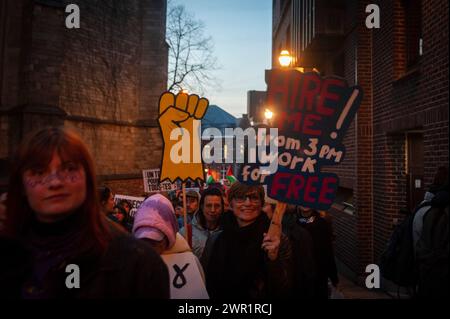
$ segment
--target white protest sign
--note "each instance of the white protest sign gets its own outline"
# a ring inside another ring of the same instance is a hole
[[[162,254],[161,257],[167,265],[169,271],[171,295],[171,299],[209,299],[209,297],[196,261],[195,257],[192,252],[183,252],[185,253],[166,254]]]
[[[116,194],[114,197],[114,201],[116,205],[122,200],[126,200],[131,204],[131,208],[129,213],[129,217],[134,218],[134,214],[138,211],[137,210],[144,200],[144,197],[138,197],[123,195]]]
[[[176,189],[176,185],[169,182],[170,181],[165,181],[159,184],[160,169],[149,169],[147,170],[143,170],[144,191],[147,193],[157,192],[164,191],[168,191]]]

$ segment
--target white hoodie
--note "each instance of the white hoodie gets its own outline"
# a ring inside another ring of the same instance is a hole
[[[208,299],[209,297],[205,285],[205,276],[201,265],[197,257],[192,252],[186,240],[177,232],[175,245],[161,254],[161,257],[168,267],[170,279],[170,283],[171,299]]]

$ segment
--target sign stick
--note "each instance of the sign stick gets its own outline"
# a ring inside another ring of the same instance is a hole
[[[186,197],[185,182],[183,182],[182,185],[182,189],[183,207],[183,218],[184,222],[185,236],[186,240],[188,239],[187,226],[187,210]]]
[[[188,225],[187,216],[187,210],[186,195],[185,182],[183,182],[182,185],[183,208],[184,227],[185,233],[185,238],[187,241],[190,247],[192,248],[192,227],[189,223]]]
[[[277,202],[276,206],[275,211],[272,218],[268,233],[271,237],[276,235],[279,239],[281,237],[282,225],[282,219],[286,209],[287,204],[282,202]]]

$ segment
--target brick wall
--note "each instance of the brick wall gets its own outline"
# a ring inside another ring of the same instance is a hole
[[[5,0],[0,3],[0,159],[6,159],[10,153],[10,142],[9,119],[6,114],[6,110],[13,106],[18,105],[19,101],[20,75],[20,69],[22,53],[23,50],[22,45],[23,40],[21,35],[26,24],[20,22],[26,13],[24,8],[25,4],[24,1]],[[5,178],[0,176],[0,184],[5,183]]]
[[[359,109],[355,124],[356,144],[355,156],[356,172],[356,178],[354,192],[354,200],[357,217],[357,229],[359,266],[356,272],[360,274],[364,273],[366,265],[373,261],[373,246],[372,201],[373,192],[372,185],[373,171],[372,167],[373,156],[372,158],[373,151],[372,136],[373,132],[372,125],[372,85],[371,81],[372,77],[372,31],[366,28],[364,23],[357,24],[357,41],[358,45],[357,56],[357,82],[362,88],[364,93],[364,97]],[[357,21],[365,21],[366,14],[364,9],[371,1],[359,1],[357,11]]]
[[[358,244],[359,239],[355,230],[357,227],[357,217],[332,208],[329,211],[333,218],[333,228],[336,236],[335,239],[335,255],[337,259],[343,263],[354,272],[356,273],[359,267]]]
[[[375,134],[374,139],[375,141],[374,146],[374,172],[376,172],[374,179],[374,205],[373,209],[374,221],[374,249],[375,261],[377,261],[381,253],[385,248],[395,223],[398,219],[404,217],[399,214],[399,209],[406,207],[405,142],[405,138],[404,134],[387,135],[388,134]]]
[[[90,148],[91,152],[96,160],[97,171],[99,175],[113,175],[142,174],[142,169],[159,168],[160,164],[162,148],[162,142],[159,135],[159,128],[153,128],[126,126],[120,126],[108,124],[98,124],[83,122],[72,122],[66,121],[65,126],[74,129],[80,135]]]
[[[142,170],[160,167],[162,142],[156,120],[159,96],[167,88],[167,57],[168,49],[165,40],[166,12],[166,0],[137,0],[125,1],[117,0],[97,1],[81,0],[76,2],[80,9],[80,29],[66,29],[64,7],[71,1],[54,2],[50,1],[24,1],[8,2],[8,25],[10,30],[22,30],[19,34],[12,32],[0,43],[0,47],[12,63],[1,69],[0,76],[4,85],[1,92],[10,92],[1,98],[0,119],[0,144],[11,146],[6,149],[2,147],[0,157],[10,156],[26,132],[48,125],[64,125],[77,131],[89,146],[96,162],[98,174],[112,183],[116,180],[140,179]],[[144,190],[134,182],[130,182],[127,195],[140,195]],[[17,81],[9,77],[14,72],[19,75]],[[22,52],[19,60],[16,52]]]
[[[165,41],[166,15],[167,0],[153,0],[149,1],[139,1],[140,7],[139,11],[142,15],[142,45],[140,51],[140,57],[141,61],[139,67],[140,71],[138,92],[140,101],[139,106],[139,114],[143,122],[152,122],[157,116],[158,108],[155,106],[159,100],[161,93],[167,89],[168,55],[168,47]]]
[[[356,212],[354,216],[332,209],[336,233],[336,256],[357,274],[361,274],[368,263],[377,262],[390,236],[394,225],[404,217],[398,211],[407,206],[406,132],[411,131],[422,131],[424,141],[424,178],[425,190],[430,184],[437,166],[448,164],[448,2],[435,0],[422,2],[423,54],[415,68],[407,68],[406,61],[405,15],[401,0],[377,2],[381,11],[381,28],[370,31],[365,28],[365,7],[370,1],[349,1],[346,8],[346,25],[347,33],[343,46],[336,54],[344,53],[345,77],[350,84],[357,83],[363,87],[365,95],[356,119],[350,128],[344,141],[347,151],[345,162],[330,170],[340,175],[341,186],[353,189]]]
[[[109,187],[113,192],[115,194],[131,196],[140,197],[145,197],[150,194],[144,193],[144,187],[143,180],[138,178],[132,179],[110,180],[102,180],[100,177],[99,181],[99,185],[103,185]]]
[[[421,94],[422,98],[419,105],[419,109],[423,108],[427,110],[423,117],[424,136],[425,176],[425,184],[430,186],[435,168],[441,165],[446,165],[448,168],[449,158],[448,148],[449,124],[448,106],[449,100],[449,68],[448,59],[449,55],[448,38],[449,5],[448,1],[440,0],[442,1],[435,0],[423,2],[423,52],[424,52],[421,70],[422,74],[421,89]]]
[[[372,87],[371,83],[372,75],[372,34],[361,21],[365,21],[365,8],[369,1],[348,1],[346,11],[346,23],[347,35],[343,44],[345,77],[350,85],[358,84],[363,89],[364,97],[356,117],[348,131],[344,143],[346,150],[346,157],[344,162],[331,171],[337,173],[342,181],[339,186],[353,189],[353,202],[356,211],[355,215],[349,215],[343,212],[331,211],[336,225],[336,256],[357,275],[363,273],[366,265],[373,260],[372,194],[372,179],[373,175],[372,162],[373,147],[372,142]]]
[[[6,0],[1,2],[0,7],[0,93],[0,111],[18,103],[19,89],[19,69],[21,58],[21,35],[24,25],[18,21],[24,16],[24,5],[23,1]]]
[[[138,118],[138,101],[137,91],[138,87],[140,54],[139,56],[141,27],[138,14],[138,4],[134,1],[130,1],[125,5],[118,5],[114,10],[108,3],[96,2],[81,2],[80,9],[82,16],[80,29],[64,30],[64,62],[61,66],[61,88],[59,104],[68,114],[107,120],[113,120],[132,121]]]
[[[440,165],[448,165],[448,1],[422,1],[422,20],[423,54],[415,68],[407,69],[405,61],[405,16],[401,1],[397,1],[380,1],[381,10],[384,17],[381,29],[374,32],[373,49],[374,73],[373,77],[374,99],[374,224],[375,261],[377,260],[385,246],[395,220],[403,218],[398,212],[400,208],[406,208],[406,166],[405,151],[406,144],[405,132],[412,130],[419,130],[423,132],[424,140],[424,159],[425,189],[429,186],[436,167]]]
[[[25,57],[21,66],[21,74],[18,105],[58,105],[62,83],[60,81],[61,68],[64,58],[64,40],[65,34],[69,32],[65,27],[64,22],[65,18],[64,13],[64,8],[60,7],[52,7],[36,4],[30,8],[26,8],[27,12],[22,22],[29,27],[25,29],[23,35],[27,40],[22,43]],[[28,13],[31,17],[27,17]]]

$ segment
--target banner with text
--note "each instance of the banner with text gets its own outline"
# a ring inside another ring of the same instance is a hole
[[[278,149],[278,153],[274,157],[278,162],[278,167],[275,173],[263,175],[258,170],[259,165],[251,164],[244,164],[238,176],[239,181],[249,184],[267,184],[268,196],[281,202],[310,207],[320,210],[327,210],[333,202],[338,188],[339,180],[336,174],[321,171],[324,166],[337,165],[343,161],[346,149],[342,143],[345,134],[354,117],[362,99],[362,89],[357,86],[349,87],[345,80],[337,77],[321,77],[317,72],[303,73],[294,69],[275,69],[270,71],[268,81],[267,105],[275,109],[272,126],[278,129],[278,136],[265,143],[273,143]]]

